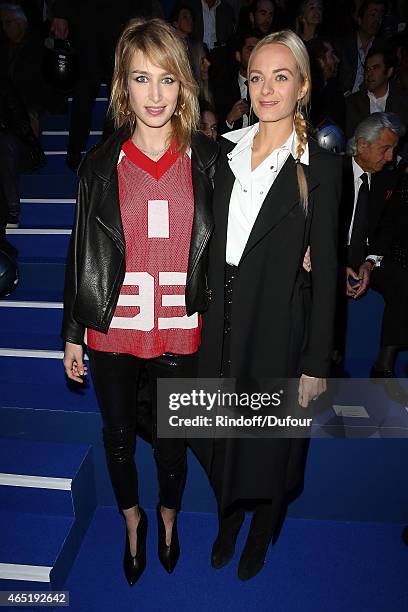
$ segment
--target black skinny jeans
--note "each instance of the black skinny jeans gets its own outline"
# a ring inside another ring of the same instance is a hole
[[[179,510],[186,477],[186,444],[184,439],[157,438],[156,424],[156,378],[188,378],[196,376],[196,354],[188,355],[165,354],[157,358],[144,360],[131,355],[96,351],[88,348],[92,376],[103,421],[103,437],[110,477],[118,505],[121,510],[131,508],[139,503],[138,490],[138,478],[134,457],[136,440],[137,394],[138,384],[142,363],[146,366],[153,406],[153,445],[158,474],[160,504],[168,508]]]

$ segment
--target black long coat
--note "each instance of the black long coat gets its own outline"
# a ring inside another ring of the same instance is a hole
[[[341,160],[333,154],[323,150],[313,141],[309,141],[309,166],[304,165],[309,191],[308,215],[300,205],[295,162],[291,154],[266,197],[251,232],[235,276],[233,296],[231,332],[231,377],[248,379],[294,377],[302,373],[323,378],[329,373],[336,296],[337,260],[338,206],[341,192]],[[230,438],[226,443],[226,456],[223,465],[221,506],[225,506],[240,498],[272,498],[298,485],[302,478],[305,443],[299,439],[247,440]],[[208,281],[212,294],[209,310],[204,316],[199,372],[201,377],[218,377],[220,373],[223,341],[224,287],[224,269],[229,202],[235,178],[228,165],[227,154],[236,145],[222,138],[221,157],[215,179],[214,204],[215,229],[210,244]],[[212,440],[195,440],[192,445],[211,477],[214,444]],[[308,274],[301,268],[308,243],[311,247],[312,272]]]

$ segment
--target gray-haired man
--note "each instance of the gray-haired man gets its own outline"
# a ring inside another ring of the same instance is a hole
[[[398,116],[392,113],[373,113],[358,125],[352,138],[348,144],[348,157],[345,161],[343,181],[343,193],[341,211],[345,233],[346,255],[346,292],[349,297],[356,298],[363,294],[368,286],[372,269],[381,262],[381,256],[370,252],[370,247],[373,243],[376,230],[385,210],[387,192],[393,188],[394,173],[383,168],[393,160],[395,147],[405,130]]]

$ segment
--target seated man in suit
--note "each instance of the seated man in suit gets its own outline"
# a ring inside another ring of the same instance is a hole
[[[385,210],[386,202],[386,193],[394,179],[390,172],[380,172],[386,164],[391,162],[399,139],[404,133],[404,128],[398,116],[392,113],[373,113],[357,126],[354,136],[348,143],[349,158],[345,160],[341,213],[345,234],[346,253],[345,257],[346,269],[346,294],[355,299],[362,295],[367,289],[373,267],[379,262],[376,254],[372,254],[372,249],[375,242],[374,237]]]
[[[253,31],[245,34],[237,38],[235,46],[235,54],[236,68],[229,70],[224,68],[222,77],[215,79],[213,85],[215,105],[219,118],[220,134],[233,130],[239,129],[250,125],[250,104],[248,92],[247,73],[248,60],[253,49],[259,40],[259,35]],[[229,75],[229,79],[226,83],[225,75]]]
[[[374,112],[392,112],[400,116],[403,124],[408,125],[408,95],[399,91],[396,85],[391,79],[395,69],[396,59],[392,53],[385,48],[372,48],[368,53],[365,64],[365,75],[364,79],[365,89],[359,91],[346,98],[346,134],[348,138],[352,136],[358,124],[370,114]]]
[[[365,60],[369,50],[377,39],[376,38],[381,27],[385,9],[385,4],[384,0],[364,0],[357,12],[357,18],[358,30],[350,36],[338,42],[337,47],[340,59],[339,76],[339,84],[341,89],[345,95],[358,91],[364,80],[364,68]]]
[[[389,180],[388,173],[385,177],[381,171],[386,164],[392,160],[394,150],[403,131],[399,117],[389,113],[374,113],[360,123],[348,145],[347,155],[344,159],[342,199],[340,209],[340,220],[339,227],[342,234],[339,238],[340,250],[339,258],[341,265],[335,331],[335,353],[333,359],[339,364],[344,354],[347,316],[347,296],[356,299],[365,293],[369,284],[371,272],[377,260],[371,246],[374,242],[373,237],[383,214],[386,200],[385,196]]]

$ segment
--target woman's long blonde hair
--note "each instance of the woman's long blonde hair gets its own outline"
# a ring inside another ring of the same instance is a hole
[[[135,19],[130,21],[125,28],[117,44],[115,54],[115,64],[109,108],[116,128],[127,124],[133,133],[136,125],[136,116],[130,104],[128,82],[131,61],[135,52],[140,50],[154,64],[159,66],[178,80],[180,84],[180,89],[176,109],[171,121],[172,129],[171,138],[175,138],[178,144],[178,148],[182,153],[190,147],[192,133],[199,128],[199,110],[197,98],[197,92],[198,88],[191,69],[185,45],[175,29],[161,19],[156,18],[151,20]]]
[[[309,55],[305,46],[300,37],[291,30],[282,30],[268,35],[258,42],[251,54],[248,64],[248,80],[253,60],[258,50],[267,45],[276,44],[284,45],[290,49],[295,59],[299,71],[301,82],[300,88],[307,84],[307,89],[304,95],[298,102],[294,112],[294,125],[298,143],[296,153],[296,164],[300,201],[305,211],[307,211],[308,205],[308,187],[306,177],[303,168],[300,163],[300,159],[304,152],[306,147],[308,135],[306,117],[310,106],[311,88],[311,76]]]

